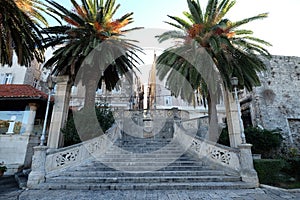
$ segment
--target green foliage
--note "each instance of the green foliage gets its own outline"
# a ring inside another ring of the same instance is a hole
[[[226,146],[230,146],[230,142],[229,137],[227,124],[225,128],[224,127],[219,137],[218,143]]]
[[[284,161],[280,159],[257,159],[259,160],[254,160],[254,167],[258,174],[259,182],[263,184],[269,184],[273,185],[279,181],[280,180],[279,176],[280,172],[284,165]]]
[[[103,131],[104,132],[110,128],[113,125],[114,121],[113,113],[112,113],[111,109],[109,109],[107,105],[102,104],[97,107],[96,108],[96,112],[97,118],[101,127]]]
[[[281,146],[282,140],[283,139],[281,133],[277,131],[273,130],[272,131],[264,129],[250,127],[246,129],[245,128],[246,141],[254,146],[252,148],[252,153],[257,154],[262,154],[262,157],[266,158],[267,157],[272,157],[272,153],[277,150]]]
[[[249,127],[244,130],[245,134],[247,143],[249,143],[253,145],[252,149],[252,153],[257,154],[262,154],[262,158],[266,158],[275,157],[271,155],[281,146],[282,140],[283,139],[280,132],[274,130],[272,131],[253,127]],[[220,135],[218,143],[228,146],[230,146],[229,140],[228,129],[226,126],[222,131],[221,135]]]
[[[45,39],[45,47],[59,46],[53,53],[53,56],[44,64],[44,68],[52,69],[52,75],[68,75],[72,78],[76,77],[78,72],[81,67],[86,65],[91,66],[89,70],[85,70],[86,75],[92,79],[99,79],[95,70],[99,70],[103,74],[99,83],[100,87],[103,79],[107,90],[111,90],[116,87],[121,76],[125,74],[129,71],[137,68],[136,64],[139,64],[140,60],[136,52],[141,51],[140,47],[136,46],[134,41],[122,37],[126,32],[139,28],[125,29],[127,25],[133,22],[132,12],[126,14],[117,19],[114,15],[120,6],[115,0],[84,0],[80,1],[82,5],[78,4],[76,0],[70,0],[74,8],[73,10],[68,10],[57,2],[59,1],[47,0],[48,5],[47,9],[53,13],[53,15],[65,21],[66,25],[62,25],[50,27],[43,29],[43,33],[47,36]],[[84,86],[89,84],[83,82]]]
[[[68,146],[82,142],[78,134],[75,126],[72,112],[70,110],[69,114],[68,119],[64,127],[61,131],[64,136],[64,146]]]
[[[48,12],[45,8],[44,6],[45,6],[44,2],[43,2],[39,0],[14,0],[14,1],[20,9],[30,17],[36,24],[41,25],[39,24],[47,26],[49,25],[46,18],[42,15],[45,14],[49,13]],[[52,16],[50,15],[49,15],[50,17]]]
[[[226,15],[235,4],[237,2],[233,0],[208,0],[206,8],[203,11],[199,1],[191,0],[187,0],[189,11],[183,13],[186,18],[182,18],[168,15],[172,22],[165,22],[177,29],[174,31],[168,31],[157,37],[161,43],[166,40],[177,39],[183,43],[177,43],[172,47],[164,51],[157,59],[157,66],[159,78],[161,79],[168,77],[166,84],[171,91],[175,90],[174,94],[178,94],[178,84],[173,87],[172,78],[174,75],[174,71],[181,74],[193,87],[193,89],[200,87],[199,80],[203,79],[207,81],[199,71],[192,70],[195,68],[206,69],[217,67],[225,87],[230,90],[232,87],[230,80],[231,77],[237,77],[239,80],[240,87],[246,87],[250,92],[254,86],[258,86],[260,83],[257,73],[266,69],[264,62],[260,59],[259,54],[263,57],[270,58],[270,53],[264,48],[272,45],[261,39],[252,36],[253,31],[249,30],[239,29],[243,25],[256,20],[266,18],[268,14],[264,13],[248,18],[239,21],[233,22],[226,18]],[[210,64],[203,62],[204,53],[202,49],[208,53],[214,63]],[[192,57],[201,57],[199,62],[191,63]],[[189,96],[183,94],[183,98],[190,100]],[[180,92],[185,94],[185,88]],[[191,75],[197,78],[190,78]],[[174,79],[177,80],[176,76]]]
[[[75,126],[74,120],[72,111],[68,113],[70,113],[67,121],[65,127],[60,131],[63,133],[64,137],[64,146],[68,146],[79,143],[82,141]],[[113,124],[114,123],[114,119],[113,114],[111,110],[107,105],[103,104],[99,105],[98,104],[95,108],[97,119],[101,128],[104,132],[110,128]],[[86,127],[89,127],[88,123]]]
[[[7,171],[7,167],[3,164],[5,163],[4,162],[0,163],[0,171],[6,172]]]
[[[296,158],[299,154],[300,156],[298,149],[295,147],[293,147],[289,149],[288,156],[290,158]]]
[[[44,49],[42,45],[43,36],[40,31],[40,27],[24,12],[18,7],[15,1],[9,0],[1,0],[0,7],[0,25],[1,29],[0,34],[0,64],[12,66],[13,62],[13,58],[14,52],[17,57],[18,64],[23,65],[27,67],[31,66],[33,58],[40,63],[44,61]]]
[[[300,181],[300,158],[294,157],[296,158],[291,158],[285,159],[285,164],[282,170],[282,172],[283,172],[294,178],[298,181]]]
[[[231,77],[237,77],[239,81],[239,87],[251,91],[254,86],[260,86],[260,81],[257,73],[266,69],[265,63],[261,59],[262,57],[271,58],[270,54],[265,48],[270,43],[252,36],[252,30],[239,30],[240,26],[252,21],[268,17],[266,13],[261,14],[235,22],[233,22],[225,18],[229,10],[235,5],[236,1],[232,0],[208,0],[205,11],[198,0],[187,0],[189,10],[183,13],[185,18],[167,15],[172,22],[165,22],[174,27],[176,30],[166,32],[158,36],[159,42],[170,40],[177,40],[175,45],[165,50],[157,59],[157,74],[159,79],[164,81],[166,86],[176,97],[180,97],[185,100],[195,105],[196,100],[193,92],[198,91],[202,98],[207,100],[210,120],[214,119],[213,112],[215,105],[213,100],[218,98],[217,95],[221,94],[218,81],[222,81],[224,87],[227,90],[232,90]]]

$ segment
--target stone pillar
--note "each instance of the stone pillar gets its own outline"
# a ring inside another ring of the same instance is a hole
[[[61,129],[64,125],[67,119],[68,112],[69,106],[70,92],[71,86],[69,83],[69,77],[67,76],[60,76],[55,78],[56,86],[56,92],[54,96],[55,99],[55,103],[53,107],[52,115],[51,120],[49,131],[48,141],[47,145],[51,148],[58,148],[63,146],[63,136],[61,133]]]
[[[150,110],[148,110],[145,117],[143,117],[143,138],[150,138],[154,136],[153,131],[153,119],[151,117]]]
[[[33,134],[34,124],[36,113],[37,108],[37,104],[35,103],[29,103],[29,108],[26,128],[25,131],[25,135],[29,135]]]
[[[28,176],[27,187],[30,188],[35,189],[33,188],[38,188],[38,184],[45,182],[45,178],[46,172],[45,173],[46,156],[46,152],[48,148],[45,146],[38,146],[34,147],[34,153],[32,161],[32,170]]]
[[[240,163],[241,169],[240,174],[242,178],[242,181],[253,184],[256,187],[260,186],[259,185],[259,180],[257,174],[257,173],[254,168],[253,161],[253,159],[251,149],[252,145],[250,144],[242,144],[238,145],[238,147],[240,150]]]
[[[242,143],[241,135],[241,131],[239,123],[239,119],[238,110],[235,100],[233,97],[233,96],[229,91],[225,91],[224,93],[225,95],[225,99],[224,97],[225,103],[226,113],[228,129],[229,138],[230,142],[230,146],[236,148]]]

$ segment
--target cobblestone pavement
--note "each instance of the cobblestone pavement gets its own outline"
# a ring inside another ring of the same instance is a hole
[[[12,176],[10,177],[5,177],[0,179],[0,200],[287,200],[285,199],[294,200],[300,200],[300,189],[292,190],[286,190],[264,185],[260,188],[254,189],[226,190],[142,190],[144,191],[138,190],[96,191],[80,190],[82,191],[70,190],[37,190],[19,189]]]
[[[65,190],[18,190],[5,192],[0,195],[1,200],[72,200],[136,200],[184,200],[280,200],[291,199],[300,200],[300,191],[296,192],[289,192],[275,189],[261,188],[256,189],[236,190],[205,190],[207,191],[199,190],[175,190],[161,191],[157,190],[151,191],[152,190],[144,191],[133,191],[129,190],[123,191],[79,191],[71,190],[73,191]]]

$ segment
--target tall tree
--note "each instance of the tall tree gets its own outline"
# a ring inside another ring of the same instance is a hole
[[[133,42],[122,38],[125,33],[138,28],[124,29],[124,27],[133,22],[132,13],[128,13],[117,19],[113,19],[114,15],[120,6],[115,0],[81,0],[81,6],[74,0],[70,0],[74,8],[70,10],[51,0],[46,0],[49,4],[48,9],[63,20],[67,24],[46,28],[44,32],[51,36],[46,39],[46,47],[57,47],[52,56],[44,66],[51,69],[53,65],[52,75],[69,75],[73,82],[82,65],[88,64],[90,68],[85,68],[85,72],[86,76],[90,77],[89,80],[83,80],[83,84],[87,87],[86,91],[85,106],[94,107],[95,93],[95,87],[92,86],[93,82],[98,81],[98,87],[102,88],[101,84],[104,80],[107,90],[111,90],[116,87],[120,77],[133,69],[139,60],[136,51],[140,51],[140,48],[136,46]],[[101,79],[97,80],[95,70],[100,70],[103,69]],[[105,48],[101,49],[101,44],[105,44]],[[103,68],[106,64],[108,67]]]
[[[179,30],[168,31],[159,36],[159,41],[162,42],[166,40],[173,39],[177,40],[176,45],[163,52],[157,59],[158,65],[158,74],[160,79],[167,77],[167,85],[173,91],[176,96],[180,95],[185,99],[191,102],[194,97],[185,88],[177,84],[178,80],[173,79],[185,78],[191,85],[194,90],[199,89],[207,99],[209,112],[211,114],[210,119],[216,120],[215,104],[216,96],[213,89],[208,90],[208,86],[207,82],[210,81],[208,77],[202,77],[211,74],[211,70],[216,70],[220,77],[225,89],[230,91],[232,86],[230,81],[232,77],[238,77],[240,88],[246,87],[250,92],[253,86],[258,86],[260,83],[257,72],[265,70],[265,65],[262,61],[260,56],[270,58],[271,56],[264,46],[271,46],[268,42],[252,36],[253,31],[249,30],[241,29],[241,26],[255,20],[262,19],[267,17],[267,13],[263,13],[258,15],[235,22],[225,18],[225,16],[228,12],[235,4],[235,0],[209,0],[205,10],[206,11],[202,11],[199,0],[187,0],[189,11],[183,13],[186,19],[174,16],[168,16],[174,22],[165,22]],[[173,76],[174,72],[182,74],[180,76]],[[210,138],[216,140],[216,135]]]
[[[7,64],[7,65],[11,66],[13,62],[13,56],[15,52],[19,65],[30,66],[32,60],[35,59],[39,62],[44,62],[44,50],[42,44],[42,35],[39,27],[29,16],[18,7],[15,1],[9,0],[1,0],[0,3],[0,63],[3,65]]]

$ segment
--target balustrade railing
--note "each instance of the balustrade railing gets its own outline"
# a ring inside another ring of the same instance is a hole
[[[121,129],[115,124],[103,135],[81,143],[67,147],[55,150],[51,150],[46,153],[45,171],[48,173],[58,170],[63,169],[69,166],[74,166],[81,163],[86,160],[96,157],[106,152],[106,151],[115,141],[120,135]]]

